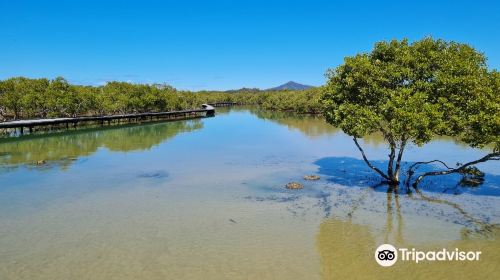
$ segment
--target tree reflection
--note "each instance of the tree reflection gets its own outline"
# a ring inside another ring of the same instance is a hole
[[[394,210],[393,203],[395,207],[397,227],[395,239],[396,243],[403,244],[404,239],[403,238],[403,219],[401,213],[401,207],[399,199],[399,194],[397,189],[389,188],[387,192],[387,217],[385,231],[385,243],[390,243],[390,234],[393,230]]]
[[[281,125],[285,126],[289,129],[295,129],[308,136],[308,137],[315,138],[326,135],[332,135],[341,132],[340,129],[334,127],[324,121],[323,117],[317,115],[303,114],[299,114],[290,112],[276,111],[261,110],[253,108],[249,111],[258,117],[258,118],[272,121]]]
[[[188,121],[180,121],[139,125],[132,125],[113,127],[109,127],[98,129],[84,129],[55,134],[41,135],[34,135],[13,139],[5,139],[0,142],[0,165],[17,166],[22,164],[33,165],[41,161],[52,163],[66,169],[75,159],[95,153],[101,147],[106,148],[112,151],[124,152],[150,149],[154,146],[174,137],[180,133],[189,132],[200,129],[204,126],[201,120],[190,120]]]
[[[408,196],[412,199],[416,199],[428,202],[429,203],[441,204],[444,205],[449,206],[462,216],[462,220],[470,223],[470,227],[464,227],[461,233],[463,238],[468,238],[476,236],[484,237],[488,237],[494,234],[498,229],[500,225],[494,224],[490,224],[479,219],[474,217],[466,211],[457,203],[446,200],[441,198],[437,198],[426,195],[420,190],[416,189],[415,194],[411,193]]]
[[[345,219],[338,217],[333,217],[326,219],[320,224],[318,233],[316,237],[316,245],[320,259],[322,279],[394,279],[398,278],[405,279],[409,277],[413,279],[422,278],[451,279],[455,278],[466,279],[490,279],[497,274],[496,268],[500,255],[500,233],[498,225],[492,225],[473,217],[458,204],[446,200],[429,197],[420,192],[413,195],[410,199],[420,200],[430,203],[450,206],[466,219],[475,223],[482,230],[473,230],[469,227],[464,227],[460,240],[453,241],[436,244],[427,243],[414,246],[410,238],[405,238],[405,225],[400,202],[401,196],[396,189],[389,189],[387,193],[385,226],[382,231],[382,240],[378,239],[381,235],[367,225],[354,222],[355,211],[350,211]],[[462,262],[456,261],[415,263],[398,261],[395,266],[388,269],[380,266],[374,260],[375,249],[382,243],[393,244],[397,247],[416,248],[423,251],[432,250],[439,250],[443,248],[478,251],[482,251],[482,258],[480,262]],[[394,216],[396,223],[394,226]]]

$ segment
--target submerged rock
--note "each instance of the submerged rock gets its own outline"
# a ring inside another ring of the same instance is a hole
[[[159,179],[165,178],[169,177],[169,176],[168,172],[161,170],[157,170],[159,171],[146,172],[139,174],[138,177],[141,178]]]
[[[291,182],[287,184],[286,183],[286,188],[291,190],[295,190],[302,189],[304,186],[301,184],[297,182]]]
[[[319,180],[320,178],[320,176],[316,175],[307,175],[303,177],[305,180]]]

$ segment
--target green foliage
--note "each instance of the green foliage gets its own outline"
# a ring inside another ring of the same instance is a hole
[[[0,119],[38,118],[57,117],[70,117],[84,115],[94,115],[117,114],[141,112],[167,111],[198,107],[208,99],[205,95],[190,93],[180,93],[170,86],[164,85],[145,85],[120,82],[111,82],[99,87],[71,85],[64,79],[59,77],[53,80],[43,79],[30,79],[19,77],[0,81]],[[217,98],[224,99],[219,94]]]
[[[484,182],[485,173],[481,171],[476,167],[475,166],[471,166],[469,167],[464,169],[459,172],[459,174],[463,176],[462,177],[459,183],[461,186],[465,186],[476,187],[480,185]]]
[[[327,72],[328,82],[324,89],[322,101],[324,108],[324,114],[328,122],[339,127],[346,133],[355,137],[362,137],[378,131],[382,132],[392,151],[398,148],[402,152],[407,141],[419,145],[426,144],[435,134],[453,136],[474,147],[481,147],[494,142],[498,148],[500,129],[500,85],[498,72],[488,72],[485,56],[468,45],[427,38],[410,44],[407,40],[377,43],[371,52],[345,58],[344,64]]]
[[[321,103],[320,105],[321,92],[321,88],[312,88],[307,90],[297,91],[269,91],[261,93],[255,96],[254,103],[265,109],[285,111],[291,111],[301,113],[312,113],[314,114],[321,113]]]
[[[195,108],[199,108],[202,103],[233,102],[241,104],[255,104],[267,109],[294,111],[302,113],[317,113],[321,112],[320,101],[321,93],[319,89],[312,89],[304,91],[271,91],[267,92],[243,89],[239,91],[222,92],[212,91],[190,92],[177,90],[167,85],[157,84],[150,85],[119,82],[110,82],[103,86],[98,87],[71,85],[64,79],[59,77],[53,80],[43,79],[29,79],[20,77],[0,81],[0,119],[38,118],[57,117],[70,117],[84,115],[100,115],[168,111]]]

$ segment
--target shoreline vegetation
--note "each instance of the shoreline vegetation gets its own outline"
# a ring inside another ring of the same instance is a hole
[[[229,102],[250,105],[257,105],[264,109],[316,114],[321,113],[321,88],[312,88],[304,90],[264,90],[260,91],[243,89],[234,91],[201,91],[197,92],[181,91],[165,84],[135,84],[124,82],[110,82],[103,86],[95,86],[73,85],[61,77],[50,80],[45,78],[35,79],[20,77],[16,77],[0,81],[0,122],[16,120],[29,119],[96,116],[153,112],[163,112],[198,108],[200,104],[206,103]]]

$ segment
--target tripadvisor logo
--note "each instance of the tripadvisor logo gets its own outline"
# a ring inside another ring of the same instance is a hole
[[[381,244],[375,251],[375,259],[379,265],[386,267],[394,265],[398,259],[397,250],[395,247],[389,244]]]
[[[375,251],[375,259],[378,264],[382,266],[387,267],[394,265],[398,259],[398,255],[401,261],[411,261],[417,263],[424,261],[479,261],[481,253],[481,251],[461,251],[457,248],[454,250],[443,249],[438,251],[419,251],[414,248],[410,249],[406,248],[402,248],[396,249],[392,244],[381,244]]]

